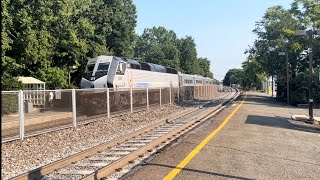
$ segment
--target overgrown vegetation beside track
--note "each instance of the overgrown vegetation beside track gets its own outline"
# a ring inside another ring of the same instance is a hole
[[[224,80],[224,85],[235,84],[240,84],[243,88],[248,90],[254,87],[260,90],[262,81],[265,76],[273,76],[277,77],[277,96],[280,98],[287,98],[286,81],[286,61],[284,56],[279,56],[278,52],[288,52],[289,61],[290,101],[291,105],[308,103],[308,66],[309,64],[308,55],[302,55],[301,53],[308,49],[308,42],[307,37],[301,37],[295,36],[295,30],[301,30],[311,28],[320,29],[320,0],[294,0],[289,9],[279,6],[273,6],[267,9],[261,20],[256,22],[256,28],[252,31],[258,36],[252,45],[245,53],[249,55],[247,59],[243,64],[243,70],[230,70],[227,74]],[[314,83],[315,103],[320,104],[320,85],[319,78],[320,56],[320,36],[315,35],[313,42],[313,53]]]
[[[132,0],[114,0],[110,1],[100,0],[59,0],[55,1],[35,0],[4,0],[1,2],[2,14],[2,27],[1,31],[2,65],[3,75],[1,76],[2,88],[8,90],[21,89],[21,84],[13,77],[22,76],[33,76],[45,82],[47,89],[53,89],[56,87],[66,88],[68,85],[68,66],[76,65],[78,69],[71,72],[72,87],[78,86],[88,59],[101,55],[113,55],[117,56],[137,59],[143,61],[155,63],[175,68],[183,72],[202,75],[202,76],[213,77],[213,75],[210,71],[210,61],[206,58],[198,58],[194,40],[190,35],[179,39],[174,32],[163,27],[146,28],[141,36],[135,34],[135,29],[137,22],[137,17],[136,8]]]

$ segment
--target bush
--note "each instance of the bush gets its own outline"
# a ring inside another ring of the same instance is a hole
[[[19,90],[23,90],[23,86],[21,82],[16,78],[12,77],[7,77],[3,76],[2,78],[1,76],[2,90],[5,91]]]
[[[2,112],[1,110],[2,114],[1,115],[5,114],[6,115],[12,113],[17,113],[19,108],[18,94],[2,94]]]

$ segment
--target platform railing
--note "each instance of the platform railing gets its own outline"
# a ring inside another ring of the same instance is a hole
[[[47,90],[2,91],[2,116],[1,120],[2,128],[1,130],[2,142],[18,139],[22,140],[26,137],[70,127],[76,128],[79,124],[83,124],[95,121],[104,116],[106,120],[112,117],[144,110],[148,110],[152,107],[160,106],[189,100],[205,98],[218,92],[218,85],[208,85],[210,86],[188,87],[145,88],[119,88],[115,89],[109,88],[83,89],[69,89]],[[38,100],[28,98],[32,94],[41,94],[40,98],[42,103],[34,103]]]

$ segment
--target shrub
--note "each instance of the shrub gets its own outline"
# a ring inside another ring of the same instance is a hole
[[[18,94],[2,94],[2,112],[1,110],[2,114],[1,115],[5,114],[6,115],[11,113],[15,113],[18,112],[19,107],[18,98]]]

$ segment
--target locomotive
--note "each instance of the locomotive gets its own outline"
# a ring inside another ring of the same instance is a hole
[[[197,75],[184,74],[176,70],[176,69],[156,64],[143,62],[139,62],[135,60],[113,56],[106,56],[102,55],[92,59],[88,61],[85,71],[80,84],[81,89],[94,88],[116,88],[114,89],[123,88],[150,88],[173,87],[195,86],[199,86],[212,84],[216,81],[210,78]]]
[[[98,115],[106,113],[107,105],[106,100],[107,88],[109,88],[110,110],[112,112],[119,112],[130,109],[130,94],[129,89],[136,89],[132,92],[134,107],[146,107],[147,101],[146,89],[148,89],[149,103],[151,105],[159,104],[160,98],[163,103],[168,101],[171,93],[173,101],[179,100],[179,96],[192,98],[195,86],[203,86],[213,84],[215,84],[215,80],[197,75],[185,74],[177,71],[176,69],[152,63],[140,62],[126,58],[121,57],[101,55],[88,61],[85,71],[81,80],[80,86],[83,91],[78,94],[80,99],[79,106],[79,114],[83,114],[89,116]]]

